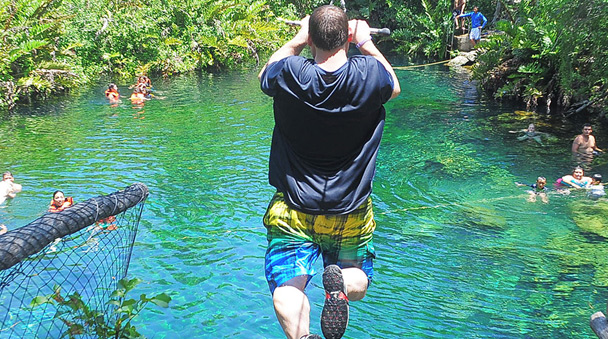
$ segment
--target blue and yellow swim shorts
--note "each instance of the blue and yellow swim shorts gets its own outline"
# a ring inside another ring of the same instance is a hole
[[[343,215],[314,215],[304,213],[289,207],[286,203],[282,193],[277,192],[271,201],[264,217],[263,222],[267,229],[268,246],[265,257],[265,272],[271,293],[277,288],[296,276],[308,275],[307,284],[315,273],[313,264],[322,253],[324,266],[335,264],[343,268],[354,267],[361,268],[367,275],[370,282],[373,275],[373,260],[375,256],[375,251],[373,245],[373,235],[376,225],[373,216],[371,197],[351,213]]]

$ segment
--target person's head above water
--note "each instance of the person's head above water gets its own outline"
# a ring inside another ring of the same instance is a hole
[[[584,171],[582,167],[578,166],[574,168],[572,175],[575,179],[580,180],[584,175]]]
[[[309,36],[316,48],[327,51],[331,51],[342,47],[347,43],[349,35],[348,27],[348,19],[345,12],[341,9],[332,5],[324,5],[314,10],[309,19]]]
[[[598,184],[602,182],[602,175],[598,173],[597,173],[592,176],[592,178],[594,183],[597,184]]]
[[[14,180],[12,173],[9,171],[3,173],[3,177],[2,179],[3,181],[8,180]]]
[[[532,123],[530,123],[528,127],[528,132],[534,132],[535,130],[535,125]]]
[[[592,133],[593,129],[591,124],[589,123],[587,123],[583,125],[582,131],[583,135],[588,135]]]
[[[536,184],[538,188],[542,188],[546,185],[547,181],[545,177],[538,177],[536,183]]]
[[[53,193],[53,201],[57,206],[61,206],[65,201],[65,197],[63,192],[59,190],[58,190]]]

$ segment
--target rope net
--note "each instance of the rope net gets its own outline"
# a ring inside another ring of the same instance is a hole
[[[108,316],[112,315],[115,306],[108,303],[111,293],[118,287],[118,281],[126,276],[135,238],[148,190],[144,184],[138,183],[110,195],[95,197],[56,213],[48,213],[29,224],[0,236],[0,338],[59,338],[64,336],[68,328],[64,321],[56,317],[56,306],[46,303],[36,306],[30,305],[36,297],[52,295],[57,287],[61,288],[61,296],[65,298],[69,295],[78,293],[91,310],[97,310]],[[95,338],[92,331],[86,328],[77,338]]]

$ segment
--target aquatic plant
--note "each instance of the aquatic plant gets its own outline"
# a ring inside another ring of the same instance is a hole
[[[53,294],[35,297],[29,305],[33,308],[45,304],[50,304],[56,307],[55,319],[59,320],[68,327],[61,337],[74,338],[79,335],[90,334],[102,339],[109,338],[142,338],[131,322],[148,304],[152,303],[160,307],[167,308],[172,298],[164,293],[151,297],[142,294],[138,300],[125,298],[127,294],[137,285],[143,281],[138,278],[129,279],[125,278],[118,281],[118,288],[111,294],[111,298],[108,304],[115,306],[114,314],[106,314],[102,311],[90,308],[77,291],[65,297],[61,295],[61,286],[55,286]]]

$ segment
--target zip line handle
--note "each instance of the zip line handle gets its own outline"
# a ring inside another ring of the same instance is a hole
[[[370,32],[371,34],[375,34],[388,36],[392,33],[391,32],[389,28],[370,28]],[[279,18],[279,20],[289,25],[299,26],[301,25],[300,21],[287,20],[285,19]]]

